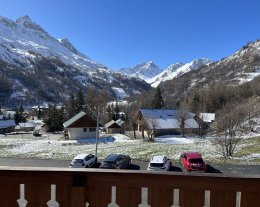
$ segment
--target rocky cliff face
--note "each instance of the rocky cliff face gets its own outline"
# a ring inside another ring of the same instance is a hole
[[[20,101],[30,100],[30,102],[47,101],[52,101],[57,102],[64,101],[72,92],[81,88],[85,89],[89,87],[107,91],[116,98],[118,92],[113,89],[115,87],[125,92],[125,97],[149,90],[150,86],[144,82],[138,79],[126,77],[109,69],[103,64],[97,63],[77,50],[67,38],[61,39],[56,39],[46,32],[41,26],[34,22],[27,16],[18,18],[15,22],[5,17],[0,16],[0,77],[5,80],[4,83],[0,83],[0,93],[3,95],[2,100],[7,104],[15,100]]]

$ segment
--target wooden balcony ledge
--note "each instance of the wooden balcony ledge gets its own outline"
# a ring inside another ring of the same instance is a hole
[[[213,174],[195,174],[185,175],[181,173],[168,172],[166,173],[156,172],[121,170],[83,169],[59,168],[7,167],[0,167],[0,207],[65,207],[205,207],[260,207],[260,176],[229,176]]]

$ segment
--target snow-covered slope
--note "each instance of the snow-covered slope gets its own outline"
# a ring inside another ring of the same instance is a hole
[[[8,63],[29,68],[32,67],[31,61],[33,61],[35,57],[34,53],[40,54],[45,57],[57,58],[67,65],[71,65],[80,69],[87,71],[92,71],[100,67],[104,68],[104,66],[96,63],[87,57],[78,52],[75,48],[69,41],[67,38],[58,40],[48,34],[42,27],[35,23],[27,16],[19,18],[15,22],[5,17],[0,16],[0,58]]]
[[[213,63],[206,67],[203,73],[210,75],[206,76],[204,82],[208,82],[212,80],[212,75],[214,72],[214,81],[218,81],[221,80],[233,85],[246,83],[254,79],[260,75],[260,40],[256,40],[255,42],[250,41],[240,49],[233,54],[227,57]]]
[[[151,61],[150,61],[146,63],[139,64],[131,68],[123,68],[119,70],[119,72],[125,75],[132,77],[136,77],[146,81],[147,82],[152,78],[162,72],[162,70],[155,64]]]
[[[190,71],[198,69],[200,66],[210,64],[211,62],[213,62],[206,58],[201,58],[203,59],[197,59],[192,61],[192,62],[184,64],[182,63],[178,63],[170,65],[167,69],[162,72],[148,81],[148,83],[150,83],[152,87],[156,87],[162,82],[176,78]]]
[[[109,92],[114,97],[120,98],[117,91],[120,90],[125,92],[125,96],[129,96],[149,90],[150,86],[142,80],[125,76],[111,70],[102,64],[97,63],[85,55],[79,52],[71,43],[67,38],[59,39],[54,38],[39,25],[31,20],[28,16],[21,17],[14,21],[0,15],[0,96],[0,101],[10,102],[10,99],[25,100],[29,99],[35,101],[64,101],[72,93],[80,88],[85,90],[89,87]],[[119,89],[115,92],[114,88]]]

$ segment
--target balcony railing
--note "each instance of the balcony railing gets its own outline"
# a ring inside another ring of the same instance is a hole
[[[260,176],[240,177],[232,177],[223,175],[207,174],[193,174],[187,175],[172,172],[166,173],[154,173],[142,171],[109,170],[93,169],[46,168],[45,168],[0,167],[0,207],[64,207],[167,207],[251,207],[260,207]]]

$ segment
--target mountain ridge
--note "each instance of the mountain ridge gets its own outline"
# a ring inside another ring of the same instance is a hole
[[[117,98],[118,90],[123,91],[126,97],[146,91],[150,89],[150,85],[139,79],[126,77],[108,68],[103,64],[97,63],[77,50],[68,39],[56,39],[47,32],[39,25],[31,20],[29,16],[21,17],[14,21],[0,15],[0,79],[6,80],[0,83],[0,101],[6,104],[13,102],[25,102],[27,98],[31,103],[36,103],[44,101],[60,102],[66,100],[73,92],[81,88],[94,88],[98,90],[106,90],[112,97]]]
[[[165,81],[174,79],[175,78],[179,77],[184,74],[193,70],[197,70],[199,67],[212,63],[212,61],[206,58],[198,58],[200,59],[196,59],[188,63],[176,63],[171,65],[167,68],[161,73],[151,79],[148,83],[150,83],[152,87],[157,87],[161,82],[165,82]]]
[[[138,64],[132,67],[128,68],[122,68],[117,72],[123,73],[121,74],[127,75],[131,77],[134,77],[139,78],[146,81],[147,82],[148,80],[163,71],[152,61],[148,61],[150,62]]]

